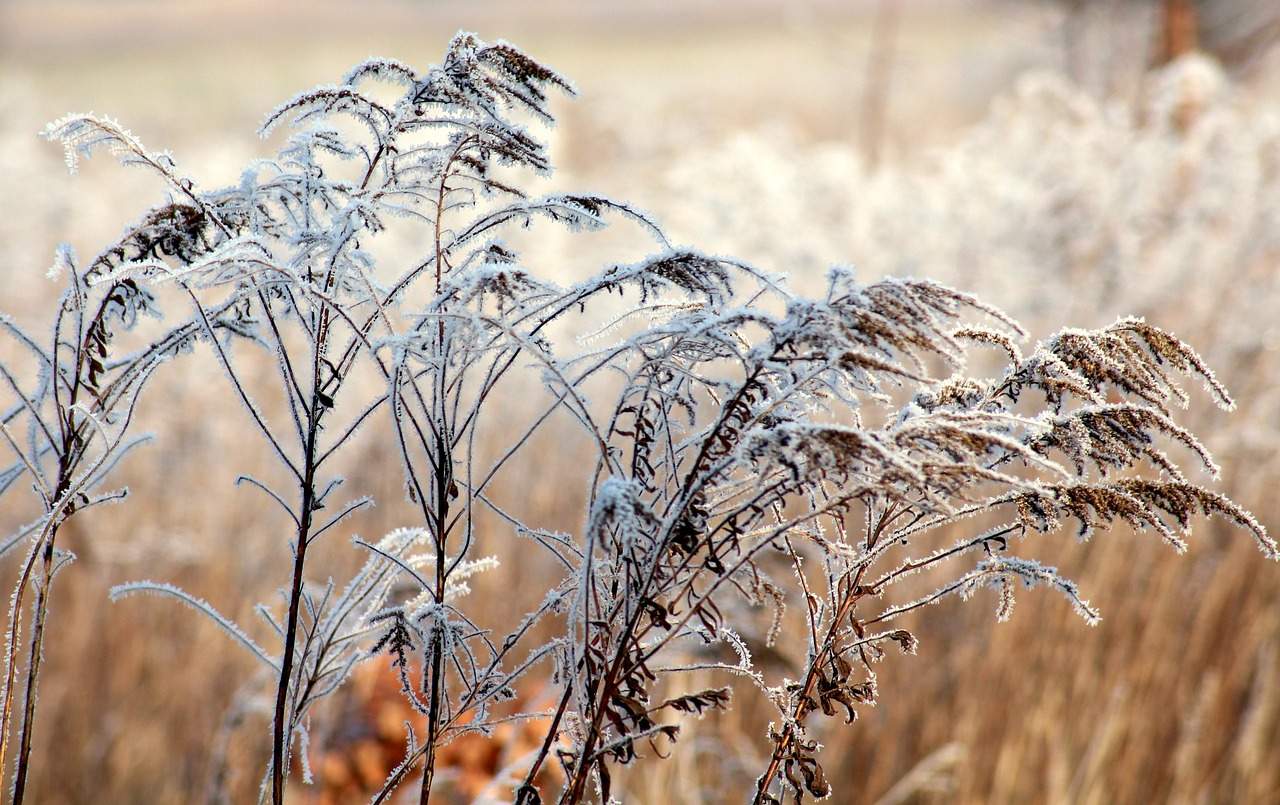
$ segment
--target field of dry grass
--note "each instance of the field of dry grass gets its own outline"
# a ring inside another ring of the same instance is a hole
[[[1280,109],[1274,72],[1264,69],[1233,86],[1229,122],[1171,132],[1151,160],[1179,160],[1185,181],[1123,159],[1145,130],[1105,127],[1109,106],[1063,115],[1046,128],[1057,138],[1116,137],[1041,174],[1062,191],[1057,203],[1013,199],[1001,208],[996,190],[929,197],[929,189],[962,187],[948,171],[1034,150],[989,135],[1018,77],[1028,70],[1060,72],[1058,18],[1036,6],[977,11],[958,3],[903,16],[888,109],[889,165],[876,176],[862,168],[857,137],[873,4],[818,3],[785,10],[763,2],[731,16],[713,4],[695,4],[673,19],[648,4],[586,13],[557,2],[536,15],[518,4],[373,5],[369,11],[286,3],[267,13],[243,4],[199,4],[187,17],[147,3],[0,7],[0,309],[22,322],[38,321],[58,290],[42,277],[59,240],[88,255],[156,197],[148,179],[103,162],[67,178],[58,149],[33,136],[48,119],[90,108],[119,118],[152,147],[168,147],[208,185],[235,181],[238,166],[266,149],[251,133],[266,110],[298,89],[335,78],[371,52],[426,65],[459,26],[512,40],[574,79],[582,97],[560,106],[554,183],[640,201],[681,239],[791,273],[800,288],[820,282],[824,265],[852,260],[869,276],[916,269],[993,298],[1040,335],[1061,324],[1137,311],[1203,350],[1242,405],[1236,413],[1197,414],[1193,422],[1224,466],[1222,487],[1271,527],[1280,522],[1274,487],[1280,480],[1280,342],[1271,301],[1280,301]],[[1090,630],[1056,597],[1024,594],[1010,623],[995,624],[988,601],[943,603],[912,618],[920,655],[887,658],[880,673],[881,706],[863,709],[854,726],[822,732],[827,770],[847,802],[1270,802],[1280,799],[1280,567],[1260,561],[1249,538],[1213,523],[1181,558],[1150,535],[1113,534],[1037,547],[1037,552],[1078,580],[1105,620]],[[122,470],[135,499],[75,523],[66,543],[80,558],[59,584],[52,607],[63,626],[46,650],[34,802],[198,802],[224,782],[234,802],[251,801],[271,739],[260,713],[227,713],[254,670],[217,631],[166,602],[106,602],[109,586],[139,577],[170,580],[250,623],[252,604],[286,583],[287,536],[268,506],[232,484],[243,467],[270,463],[260,445],[245,440],[217,377],[188,373],[186,363],[166,375],[144,400],[161,437]],[[631,802],[738,801],[767,761],[764,710],[747,702],[696,723],[671,761],[644,764],[620,777]],[[406,716],[382,700],[375,681],[357,680],[316,735],[320,788],[297,791],[320,802],[352,801],[398,758],[377,742]],[[533,520],[570,531],[580,527],[580,504],[552,482],[576,461],[550,434],[541,438],[520,492]],[[525,739],[512,730],[497,747],[455,746],[448,782],[460,802],[478,795]],[[472,601],[541,599],[544,569],[495,539],[506,564],[477,582]],[[351,484],[399,500],[398,459],[373,443],[346,468]],[[1113,219],[1141,229],[1138,246],[1113,249],[1136,265],[1114,265],[1076,231]],[[1073,163],[1101,155],[1135,172],[1072,188]],[[353,518],[349,530],[376,536],[402,523],[392,504]],[[339,573],[355,562],[347,542],[323,544],[318,566]],[[1042,262],[1007,245],[1027,231],[1043,232]],[[1123,199],[1143,193],[1169,202],[1117,218]],[[0,509],[5,533],[29,514]],[[981,204],[982,219],[965,217],[961,207]],[[1102,286],[1106,293],[1088,297],[1074,286]],[[1112,207],[1089,208],[1104,191]]]

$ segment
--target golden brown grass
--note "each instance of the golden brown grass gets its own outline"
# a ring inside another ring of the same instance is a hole
[[[1107,802],[1206,801],[1267,802],[1280,798],[1280,571],[1259,561],[1253,545],[1228,529],[1208,526],[1185,558],[1174,555],[1157,540],[1118,533],[1084,544],[1064,542],[1042,553],[1074,578],[1104,613],[1098,629],[1085,629],[1067,605],[1053,596],[1024,595],[1010,623],[995,624],[988,608],[955,602],[926,610],[911,629],[922,639],[918,657],[889,657],[881,674],[885,704],[868,710],[853,727],[826,734],[826,770],[848,802]],[[233,470],[209,459],[217,451],[245,449],[234,438],[236,423],[204,414],[208,403],[193,379],[174,373],[149,393],[147,407],[183,413],[174,417],[162,446],[132,459],[123,476],[137,496],[127,507],[106,509],[78,524],[68,534],[67,547],[76,551],[75,582],[58,587],[53,607],[64,626],[47,650],[34,802],[199,802],[214,772],[213,759],[227,708],[251,662],[226,648],[222,635],[176,608],[131,602],[108,606],[106,592],[112,584],[146,575],[168,579],[249,621],[249,602],[265,599],[284,581],[266,569],[279,565],[285,547],[265,505],[235,490]],[[644,765],[621,779],[636,802],[688,801],[690,790],[737,802],[768,756],[759,709],[740,702],[733,711],[698,722],[684,740],[698,746],[699,735],[717,737],[706,758],[696,751],[665,764]],[[1280,459],[1220,452],[1225,488],[1265,523],[1280,523],[1280,505],[1270,491],[1280,481]],[[259,719],[234,733],[227,764],[236,802],[255,792],[269,738]],[[615,129],[568,115],[564,161],[612,159],[627,151],[592,141],[588,134]],[[575,527],[575,505],[538,477],[529,480],[527,500],[536,520]],[[484,588],[537,598],[539,568],[509,562],[479,583]],[[1221,378],[1245,402],[1274,384],[1274,366],[1219,366]],[[399,474],[393,457],[372,452],[352,463],[394,498]],[[32,115],[51,117],[80,104],[72,70],[59,75],[63,93],[41,94]],[[302,83],[243,102],[222,96],[217,114],[231,119],[259,111]],[[354,529],[373,535],[400,524],[393,506],[354,520]],[[40,228],[6,235],[40,240],[35,246],[48,254],[65,220],[42,221]],[[574,458],[556,451],[553,440],[541,446],[544,478]],[[1214,338],[1179,328],[1178,310],[1163,311],[1161,322],[1196,344]],[[158,490],[170,482],[206,493],[176,500]],[[590,88],[591,72],[553,61]],[[725,64],[683,63],[703,78]],[[56,154],[49,154],[49,182],[63,182]],[[104,226],[73,205],[76,226]],[[41,201],[0,196],[0,210]],[[345,562],[339,547],[320,560],[336,568]],[[659,95],[681,79],[667,72],[667,86],[648,87],[645,94]],[[38,266],[4,267],[25,277],[39,277]],[[334,54],[332,72],[362,52]],[[161,92],[175,98],[187,90],[180,81]],[[947,110],[952,119],[967,120],[972,108]],[[742,753],[738,778],[726,753]],[[23,296],[41,302],[43,291],[22,289]],[[12,275],[0,276],[6,292],[15,286]],[[9,526],[13,512],[0,511],[0,525]],[[150,71],[149,61],[120,71]],[[633,52],[654,52],[644,39]]]

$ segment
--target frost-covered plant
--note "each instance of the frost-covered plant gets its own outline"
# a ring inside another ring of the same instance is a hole
[[[24,800],[44,643],[49,630],[49,602],[53,577],[76,557],[57,542],[70,518],[98,505],[123,500],[129,490],[102,487],[122,458],[148,438],[130,435],[135,409],[144,386],[161,363],[185,350],[203,333],[192,321],[184,322],[132,345],[140,317],[162,317],[146,277],[135,278],[116,273],[122,266],[140,261],[193,260],[209,246],[192,206],[170,201],[155,208],[82,269],[68,246],[59,249],[48,277],[68,284],[57,304],[47,343],[27,333],[12,318],[0,314],[0,331],[18,347],[18,357],[0,370],[10,400],[0,413],[0,435],[15,459],[0,472],[0,496],[28,487],[38,504],[38,515],[0,543],[0,554],[25,544],[8,613],[0,725],[0,762],[15,757],[13,801]],[[149,155],[133,137],[106,120],[81,128],[80,145],[85,151],[102,144],[114,150],[125,163],[146,164],[160,174],[176,192],[199,204],[167,159]],[[33,611],[24,651],[22,614],[29,603]],[[16,757],[9,750],[15,722],[19,735]],[[211,333],[228,325],[217,319],[205,332]],[[23,383],[22,370],[28,370],[32,379]]]
[[[678,740],[681,718],[727,707],[736,682],[759,690],[777,710],[755,802],[829,795],[810,721],[819,714],[848,720],[879,695],[873,665],[888,643],[913,653],[917,642],[898,619],[935,601],[996,588],[999,618],[1008,618],[1016,585],[1054,587],[1092,624],[1099,615],[1056,570],[1010,553],[1014,537],[1053,531],[1074,520],[1082,537],[1117,523],[1157,534],[1181,551],[1194,516],[1219,514],[1251,532],[1266,556],[1277,557],[1277,546],[1246,510],[1189,479],[1180,456],[1217,472],[1207,451],[1171,414],[1190,400],[1178,378],[1197,379],[1224,408],[1232,401],[1195,352],[1170,334],[1133,317],[1096,330],[1062,330],[1023,355],[1019,324],[977,299],[926,279],[861,282],[837,268],[817,298],[796,297],[776,278],[740,262],[672,245],[654,223],[627,205],[588,195],[526,196],[520,176],[550,171],[545,147],[523,124],[550,121],[547,92],[570,91],[567,81],[510,46],[459,34],[438,66],[424,72],[380,59],[357,65],[341,83],[306,91],[267,116],[264,133],[287,121],[294,130],[277,158],[251,165],[238,186],[205,192],[110,121],[77,114],[49,127],[73,157],[100,144],[163,175],[172,194],[96,266],[75,277],[74,288],[152,287],[187,303],[193,314],[143,353],[146,367],[196,338],[205,342],[294,491],[244,476],[288,517],[292,561],[281,609],[257,607],[279,650],[268,650],[206,602],[165,584],[144,581],[116,587],[115,597],[144,592],[176,597],[208,615],[255,655],[273,680],[272,749],[260,796],[281,803],[295,762],[308,779],[307,745],[314,705],[341,686],[357,664],[388,653],[406,699],[426,724],[422,735],[407,727],[405,757],[373,799],[380,803],[420,771],[419,800],[431,796],[440,746],[514,718],[544,718],[545,738],[513,787],[512,798],[527,805],[552,794],[538,772],[558,762],[565,775],[558,802],[611,799],[614,769]],[[343,586],[310,580],[308,548],[372,499],[337,502],[333,462],[360,438],[390,440],[415,520],[374,543],[352,538],[365,563]],[[560,486],[582,485],[585,504],[578,533],[560,533],[523,520],[496,489],[550,422],[570,423],[591,461]],[[532,268],[501,234],[542,221],[578,229],[601,228],[612,214],[652,235],[657,251],[642,260],[612,264],[571,285]],[[519,552],[540,551],[559,569],[537,606],[494,628],[468,610],[469,578],[493,567],[494,524]],[[799,679],[772,680],[752,663],[747,639],[774,644],[790,604],[804,635]],[[9,481],[29,473],[39,486],[55,435],[24,396],[15,414],[32,419]],[[547,665],[557,704],[547,712],[511,712],[516,685]],[[254,401],[243,367],[258,353],[274,363],[279,417]],[[426,251],[407,267],[383,257],[377,244],[401,228],[425,235]],[[527,421],[512,423],[499,401],[519,376],[533,379],[544,396],[524,395]],[[973,348],[1001,355],[1003,369],[984,373],[965,369]],[[39,373],[37,400],[55,399],[66,368]],[[688,691],[680,681],[710,671],[725,674],[725,687]],[[601,331],[598,315],[616,292],[629,308]],[[921,594],[911,583],[925,569],[947,580]],[[33,557],[52,541],[42,533],[31,541]],[[931,549],[933,534],[949,535],[951,547]],[[129,368],[116,360],[85,375]]]

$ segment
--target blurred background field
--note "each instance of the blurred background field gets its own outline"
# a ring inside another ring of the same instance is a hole
[[[40,322],[59,289],[43,275],[60,240],[88,257],[157,198],[151,179],[100,160],[67,177],[59,150],[35,137],[44,123],[72,110],[107,112],[210,186],[235,181],[244,162],[270,151],[253,133],[267,110],[302,88],[335,79],[371,53],[427,66],[459,27],[510,40],[575,80],[580,97],[559,104],[553,185],[626,198],[652,213],[677,241],[737,256],[814,289],[831,263],[853,263],[864,276],[926,274],[998,303],[1042,337],[1063,324],[1102,326],[1123,312],[1143,315],[1197,345],[1241,404],[1229,415],[1199,403],[1186,418],[1224,465],[1222,487],[1275,530],[1280,513],[1280,139],[1280,11],[1268,0],[1040,2],[917,1],[620,3],[520,2],[275,3],[0,3],[0,309],[24,323]],[[1102,608],[1104,623],[1089,630],[1056,597],[1024,595],[1010,624],[996,624],[986,601],[929,608],[914,624],[920,656],[888,659],[880,675],[881,703],[848,728],[824,732],[825,766],[847,802],[1277,802],[1280,786],[1280,568],[1259,561],[1249,538],[1208,523],[1184,558],[1152,538],[1119,533],[1036,546]],[[212,629],[165,602],[107,604],[106,588],[137,577],[172,580],[240,618],[284,582],[285,535],[275,514],[231,482],[243,467],[269,458],[245,439],[216,376],[188,375],[180,364],[147,397],[150,410],[170,413],[156,445],[131,459],[123,474],[137,499],[73,523],[68,545],[80,556],[52,599],[63,628],[48,647],[33,789],[35,802],[155,802],[252,801],[270,737],[260,717],[227,709],[253,669]],[[624,778],[628,802],[736,802],[764,764],[764,710],[741,700],[731,712],[699,722],[673,760],[646,764]],[[330,802],[358,801],[396,762],[402,710],[373,680],[356,680],[315,751],[318,785],[297,793]],[[491,777],[524,738],[513,730],[493,746],[459,743],[448,758],[457,799],[510,796]],[[580,526],[575,503],[555,494],[549,479],[575,459],[548,439],[522,492],[537,520],[570,531]],[[506,544],[503,567],[478,582],[474,603],[490,592],[540,597],[543,580]],[[398,497],[399,466],[373,446],[349,472],[353,483]],[[352,522],[373,535],[399,524],[393,506]],[[557,240],[538,245],[548,256],[590,260]],[[335,539],[323,561],[342,569],[349,546]],[[615,259],[633,244],[603,240],[591,246]],[[0,509],[6,534],[26,513]]]

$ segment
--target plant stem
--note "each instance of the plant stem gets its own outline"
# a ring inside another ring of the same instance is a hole
[[[558,734],[559,726],[572,695],[573,688],[571,684],[566,684],[565,689],[539,751],[538,755],[535,759],[521,786],[517,789],[518,803],[522,803],[522,791],[527,788],[536,788],[534,781]]]
[[[436,437],[434,526],[436,586],[434,596],[438,611],[436,630],[446,628],[441,622],[446,584],[447,557],[445,547],[449,508],[449,490],[452,483],[452,448],[449,442],[447,407],[445,403],[446,374],[445,370],[446,336],[444,322],[441,318],[437,323],[436,339],[440,365],[436,370],[436,396],[439,406],[435,428]],[[425,756],[419,798],[421,805],[427,805],[434,779],[436,744],[439,739],[444,672],[443,635],[438,633],[431,646],[429,706]],[[439,298],[443,280],[445,252],[442,242],[446,187],[452,165],[471,138],[466,138],[455,147],[445,164],[438,187],[435,203],[434,242],[435,259],[434,276],[434,297]]]
[[[439,712],[441,701],[441,692],[440,677],[443,665],[439,639],[433,645],[431,662],[430,713],[428,723],[428,734],[426,740],[426,751],[424,757],[423,777],[420,790],[419,801],[422,805],[426,805],[430,800],[430,792],[433,784],[436,749],[439,727]]]
[[[795,728],[791,725],[800,723],[808,713],[803,703],[810,699],[819,680],[818,670],[832,646],[832,640],[830,634],[825,646],[816,654],[807,671],[805,682],[797,700],[792,722],[784,726],[783,730],[775,742],[775,748],[768,767],[758,780],[755,794],[752,801],[753,805],[762,805],[767,792],[778,772],[782,761],[786,756],[787,750],[795,736]],[[840,618],[833,618],[833,624],[839,622]]]
[[[13,805],[21,805],[25,797],[25,788],[29,773],[32,736],[34,728],[37,685],[43,653],[42,649],[48,605],[48,599],[53,574],[54,540],[57,534],[56,528],[51,534],[42,553],[43,575],[36,591],[36,610],[28,661],[28,671],[24,696],[24,708],[20,734],[19,751],[14,782]]]
[[[305,559],[316,505],[315,482],[319,421],[323,408],[319,400],[321,387],[320,374],[321,357],[324,351],[328,317],[322,312],[315,345],[311,397],[308,407],[308,427],[304,453],[304,466],[301,484],[301,499],[288,615],[284,636],[284,646],[273,720],[272,805],[282,805],[289,744],[291,740],[291,716],[288,712],[289,689],[293,671],[295,647],[304,581]]]
[[[436,624],[437,633],[431,647],[431,671],[427,742],[419,800],[422,805],[427,805],[434,778],[434,769],[441,716],[441,707],[443,691],[442,677],[444,666],[442,649],[444,638],[438,631],[446,627],[438,620]],[[445,530],[448,513],[448,467],[446,463],[449,453],[444,430],[445,423],[442,416],[439,424],[438,453],[436,461],[436,587],[435,596],[438,609],[438,619],[443,617],[443,606],[446,583],[445,573],[447,561],[445,549]]]
[[[775,741],[775,748],[768,766],[757,782],[756,791],[751,805],[761,805],[779,770],[788,748],[795,737],[795,724],[799,724],[806,716],[805,702],[810,700],[819,679],[818,670],[828,653],[835,651],[836,633],[841,623],[850,616],[857,603],[868,592],[861,585],[869,565],[863,565],[857,570],[831,620],[821,649],[816,649],[807,670],[804,685],[797,699],[792,718]],[[885,511],[869,534],[867,540],[867,550],[874,548],[888,524],[893,521],[889,514],[895,510],[891,505]]]
[[[64,433],[58,483],[51,501],[59,501],[48,514],[49,520],[47,531],[41,534],[44,544],[39,550],[42,564],[43,578],[37,589],[36,611],[27,665],[28,671],[24,701],[23,719],[20,730],[19,755],[16,763],[13,796],[14,805],[21,803],[25,797],[25,787],[29,772],[31,739],[34,727],[37,685],[42,658],[42,648],[48,604],[48,596],[53,574],[54,547],[66,503],[67,492],[72,483],[69,457],[74,447],[81,444],[80,433],[68,419]],[[27,562],[12,604],[13,617],[10,626],[7,673],[3,711],[0,715],[0,768],[7,757],[14,685],[15,660],[20,631],[20,614],[26,586],[35,562],[34,552]]]
[[[307,547],[314,505],[314,450],[316,430],[316,415],[312,413],[308,437],[307,454],[302,491],[302,503],[295,552],[295,557],[282,661],[274,712],[272,776],[272,800],[275,805],[282,805],[284,796],[284,782],[288,752],[290,716],[287,712],[288,696],[294,661],[296,636],[298,627]]]

